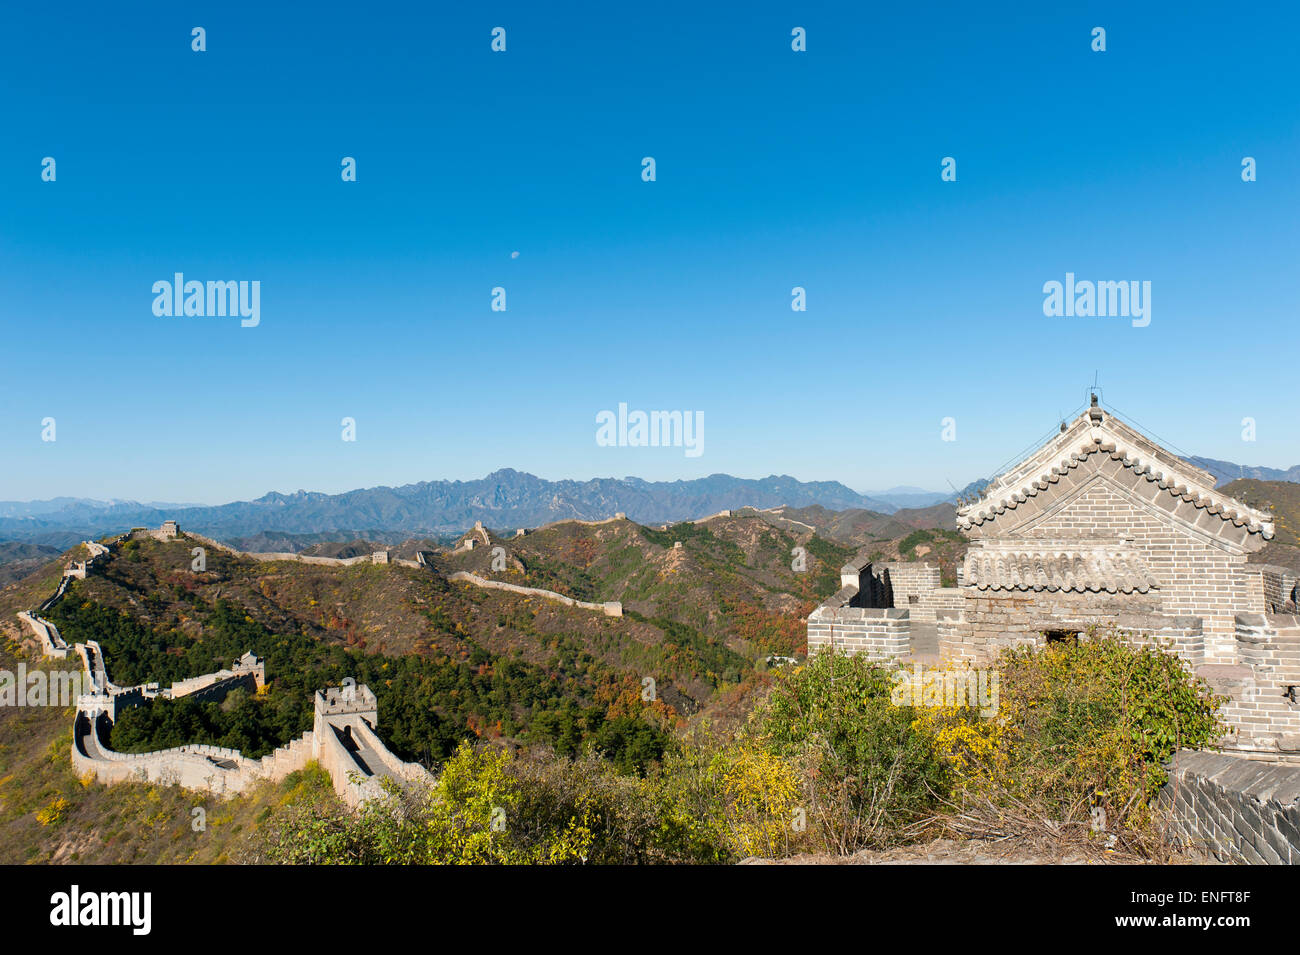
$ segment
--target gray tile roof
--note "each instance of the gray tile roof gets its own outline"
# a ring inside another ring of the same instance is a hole
[[[964,577],[966,584],[980,590],[999,590],[1130,593],[1145,593],[1160,586],[1146,564],[1135,552],[1119,549],[1102,549],[1064,551],[1012,550],[981,551],[974,549],[967,553]]]

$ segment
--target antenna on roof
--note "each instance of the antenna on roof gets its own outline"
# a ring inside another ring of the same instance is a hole
[[[1104,398],[1104,391],[1099,384],[1099,371],[1094,371],[1094,380],[1091,386],[1085,390],[1089,400],[1089,406],[1093,407],[1097,407],[1099,398]]]
[[[945,476],[945,480],[956,494],[955,502],[958,506],[962,506],[964,503],[960,492],[951,481]]]

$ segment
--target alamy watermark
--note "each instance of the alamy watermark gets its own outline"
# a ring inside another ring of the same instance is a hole
[[[155,317],[211,317],[240,316],[242,327],[256,327],[260,322],[260,281],[185,281],[183,273],[175,273],[172,281],[160,280],[153,283],[152,291],[155,296],[152,307]]]
[[[900,670],[893,675],[894,686],[891,691],[891,702],[897,706],[959,707],[966,706],[979,711],[980,715],[987,718],[996,715],[998,708],[1000,681],[1000,671],[974,668],[925,670],[919,663],[914,663],[911,672]]]
[[[148,891],[82,891],[78,884],[72,884],[69,891],[53,893],[50,898],[51,909],[49,919],[51,926],[62,927],[91,926],[97,927],[112,926],[129,927],[136,936],[149,935],[151,930],[152,893]]]
[[[683,447],[687,458],[695,458],[703,454],[703,411],[629,411],[626,403],[619,403],[617,412],[602,409],[596,416],[596,444],[602,447]]]
[[[1044,283],[1042,290],[1044,294],[1043,314],[1048,317],[1131,317],[1133,327],[1146,327],[1151,322],[1151,282],[1132,280],[1108,281],[1076,281],[1074,272],[1067,272],[1064,283],[1053,280]]]
[[[84,674],[80,671],[47,671],[38,669],[29,672],[25,663],[19,663],[16,674],[8,669],[0,669],[0,707],[26,707],[49,706],[64,708],[75,705],[77,698],[90,690],[85,687]]]

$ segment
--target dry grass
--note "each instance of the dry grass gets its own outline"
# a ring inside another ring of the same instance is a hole
[[[1096,832],[1088,812],[1073,808],[1060,818],[1048,814],[1040,807],[1021,799],[1005,796],[996,801],[986,797],[971,797],[960,803],[944,802],[940,811],[910,827],[906,835],[913,839],[942,837],[957,840],[977,840],[994,851],[1001,849],[1009,855],[1031,854],[1058,859],[1071,858],[1106,864],[1203,864],[1209,860],[1202,854],[1177,846],[1170,837],[1170,821],[1161,809],[1154,809],[1149,824]]]

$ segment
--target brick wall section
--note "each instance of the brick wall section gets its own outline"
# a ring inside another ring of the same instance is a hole
[[[1194,617],[1178,617],[1159,612],[1159,601],[1148,595],[1102,594],[1041,591],[982,591],[967,587],[961,614],[945,609],[938,613],[940,657],[985,663],[1008,646],[1027,645],[1041,646],[1047,641],[1043,631],[1060,629],[1084,632],[1092,625],[1104,630],[1114,628],[1134,633],[1136,642],[1153,642],[1169,647],[1196,666],[1204,657],[1202,621]]]
[[[1300,768],[1221,754],[1182,751],[1177,754],[1169,783],[1162,792],[1162,799],[1172,810],[1175,839],[1202,849],[1223,861],[1262,864],[1300,864]]]
[[[908,610],[891,608],[831,607],[823,605],[810,614],[807,623],[807,648],[810,655],[833,646],[836,652],[861,653],[874,660],[892,660],[910,653],[910,618]]]
[[[971,638],[971,628],[961,611],[943,609],[936,611],[936,627],[938,638],[939,654],[942,661],[958,661],[970,664],[980,664],[987,661],[986,648],[977,646]]]
[[[943,611],[960,611],[964,606],[964,592],[962,587],[947,587],[936,589],[922,601],[922,606],[927,606],[933,618],[937,618],[938,614]]]
[[[1236,616],[1236,636],[1240,661],[1237,667],[1212,668],[1207,678],[1218,676],[1215,688],[1231,697],[1222,714],[1236,732],[1236,738],[1228,744],[1233,748],[1256,753],[1291,753],[1300,751],[1300,705],[1285,695],[1291,686],[1300,700],[1300,616],[1284,614],[1241,614]]]
[[[940,569],[938,565],[922,562],[889,562],[881,565],[892,596],[892,606],[899,609],[910,609],[913,619],[931,623],[934,619],[934,607],[930,597],[940,586]]]
[[[1026,514],[1031,523],[1000,518],[1007,526],[997,536],[1098,539],[1130,539],[1161,584],[1159,596],[1163,613],[1174,616],[1199,617],[1204,621],[1207,662],[1235,663],[1235,615],[1240,612],[1264,610],[1263,584],[1259,572],[1247,566],[1245,554],[1230,554],[1224,545],[1206,541],[1190,530],[1175,525],[1172,515],[1153,513],[1150,504],[1168,512],[1179,500],[1110,460],[1099,468],[1115,485],[1095,477],[1082,493],[1059,509]],[[1220,518],[1206,514],[1206,519],[1222,524]],[[1140,506],[1138,499],[1150,502]]]
[[[939,610],[961,610],[963,598],[961,587],[941,587],[940,565],[924,562],[891,562],[881,565],[880,579],[884,582],[884,600],[874,604],[909,610],[913,621],[928,623],[934,623]]]
[[[1257,570],[1260,574],[1265,610],[1270,613],[1287,613],[1287,602],[1294,603],[1293,594],[1296,584],[1296,574],[1288,568],[1267,564],[1249,564],[1251,571]]]

